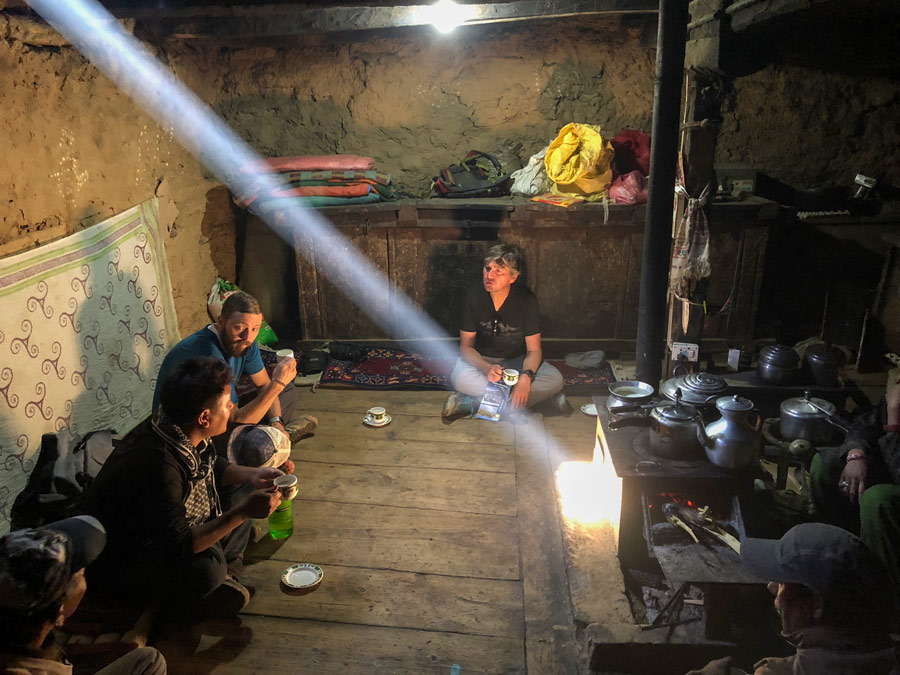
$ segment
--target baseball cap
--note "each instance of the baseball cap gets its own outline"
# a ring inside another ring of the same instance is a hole
[[[76,516],[40,527],[17,530],[0,538],[0,611],[9,611],[28,616],[61,603],[68,588],[71,576],[91,563],[99,555],[106,543],[106,533],[101,523],[91,516]]]
[[[891,605],[890,598],[892,583],[883,562],[858,537],[839,527],[821,523],[803,523],[792,528],[779,540],[746,538],[741,543],[741,561],[755,575],[765,580],[801,584],[819,593],[825,600],[863,609],[860,603],[873,603],[871,609],[879,606],[885,609]]]
[[[274,427],[261,425],[241,425],[234,430],[229,439],[227,449],[227,457],[230,462],[244,466],[257,467],[279,467],[290,457],[291,445],[289,437],[284,433]]]

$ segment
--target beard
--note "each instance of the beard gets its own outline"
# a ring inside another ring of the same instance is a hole
[[[235,358],[243,356],[253,343],[250,343],[238,340],[227,344],[225,346],[229,356]]]

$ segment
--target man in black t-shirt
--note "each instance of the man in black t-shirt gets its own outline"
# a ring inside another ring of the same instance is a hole
[[[490,249],[484,261],[482,284],[469,292],[464,302],[460,324],[460,357],[450,377],[455,390],[444,406],[443,415],[446,420],[473,415],[488,382],[499,382],[504,368],[513,368],[521,374],[511,392],[508,405],[514,409],[533,406],[559,393],[563,385],[563,378],[557,369],[542,360],[539,307],[535,296],[526,288],[515,283],[519,276],[520,249],[513,245],[498,244]],[[560,393],[555,405],[561,409],[567,405]]]

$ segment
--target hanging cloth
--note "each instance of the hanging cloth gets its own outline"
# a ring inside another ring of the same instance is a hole
[[[711,184],[707,184],[698,198],[692,198],[680,182],[675,189],[675,194],[685,200],[685,207],[682,217],[676,226],[673,238],[672,262],[670,272],[670,289],[679,300],[691,301],[695,290],[701,281],[709,277],[711,273],[711,267],[709,259],[709,233],[708,222],[704,209],[707,202]]]

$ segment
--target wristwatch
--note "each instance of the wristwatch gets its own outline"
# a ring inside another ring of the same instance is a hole
[[[522,375],[527,375],[530,379],[533,382],[535,378],[535,372],[530,369],[526,369],[522,371]]]
[[[268,421],[269,425],[272,425],[276,423],[280,423],[283,427],[284,425],[284,421],[282,417],[277,415],[269,418]]]

